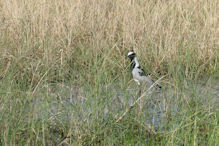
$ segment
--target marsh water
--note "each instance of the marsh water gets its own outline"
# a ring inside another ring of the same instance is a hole
[[[133,85],[133,86],[124,87],[117,85],[104,85],[97,89],[89,88],[85,86],[80,88],[70,84],[51,84],[43,85],[34,96],[35,96],[27,105],[25,109],[26,112],[31,111],[32,116],[32,120],[47,121],[53,130],[51,130],[52,139],[59,143],[63,136],[62,134],[61,137],[59,129],[66,129],[62,127],[72,127],[69,129],[75,130],[79,127],[88,126],[97,121],[106,123],[109,121],[113,122],[117,121],[121,118],[127,119],[131,114],[135,114],[136,119],[132,119],[137,123],[142,125],[152,133],[161,134],[178,127],[181,121],[179,117],[185,115],[185,103],[190,105],[186,107],[191,107],[196,106],[197,109],[200,105],[210,109],[219,109],[219,84],[217,82],[213,84],[209,83],[204,85],[202,84],[181,89],[177,89],[172,87],[165,87],[158,91],[156,89],[141,91],[138,86]],[[135,101],[144,94],[142,98],[139,102]],[[172,124],[168,124],[170,120]],[[142,107],[140,110],[140,103]],[[30,119],[26,120],[30,122]]]
[[[84,87],[79,88],[69,84],[48,84],[41,88],[43,92],[37,92],[35,100],[31,100],[31,106],[27,106],[26,111],[33,110],[34,115],[33,116],[35,120],[42,119],[47,119],[53,127],[57,128],[64,125],[75,125],[75,123],[91,123],[99,117],[106,121],[114,119],[117,120],[125,113],[124,118],[125,117],[127,118],[132,110],[131,108],[126,114],[126,112],[132,105],[136,111],[131,114],[140,114],[139,118],[135,121],[139,121],[151,131],[155,133],[162,133],[168,130],[168,120],[176,116],[180,116],[183,111],[182,103],[190,102],[193,101],[194,103],[203,104],[212,108],[219,108],[219,86],[218,82],[212,86],[208,85],[204,86],[200,84],[193,88],[188,87],[181,90],[177,90],[171,87],[166,87],[158,91],[155,89],[145,92],[140,92],[137,86],[130,86],[127,88],[117,85],[103,86],[97,90]],[[140,102],[135,103],[142,94],[145,93]],[[179,121],[171,124],[172,128],[175,126],[177,127]],[[140,103],[143,107],[139,110]]]

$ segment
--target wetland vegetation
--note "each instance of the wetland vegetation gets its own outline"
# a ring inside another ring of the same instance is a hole
[[[66,1],[54,0],[0,0],[0,145],[135,145],[219,145],[219,27],[219,0],[161,0],[157,1],[151,0],[84,0],[70,0]],[[139,86],[133,81],[129,68],[130,63],[127,57],[129,49],[133,47],[143,68],[163,87],[160,91],[140,92]],[[142,96],[141,103],[135,102]],[[139,104],[144,106],[139,111]]]

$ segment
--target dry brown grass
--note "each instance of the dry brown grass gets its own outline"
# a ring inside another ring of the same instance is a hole
[[[0,0],[0,9],[1,15],[0,20],[1,32],[0,34],[1,44],[0,48],[1,52],[1,65],[4,71],[8,70],[7,64],[12,61],[16,63],[16,66],[31,74],[37,69],[41,72],[45,66],[45,70],[55,62],[60,66],[69,70],[68,63],[77,60],[73,66],[78,67],[78,64],[85,64],[85,66],[90,63],[88,57],[95,59],[96,56],[101,55],[107,58],[107,63],[101,65],[103,66],[109,65],[117,66],[113,69],[121,69],[127,65],[125,58],[128,51],[132,46],[142,59],[144,59],[148,67],[154,71],[158,70],[164,73],[169,73],[168,66],[176,67],[180,62],[186,68],[197,66],[197,72],[213,72],[216,68],[218,63],[219,29],[219,0],[183,0],[162,0],[158,1],[150,0],[143,1],[119,0],[96,0],[92,1],[88,0],[27,0],[8,0],[6,1]],[[119,66],[116,61],[120,62]]]

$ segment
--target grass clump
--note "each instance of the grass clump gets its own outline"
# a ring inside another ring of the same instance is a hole
[[[0,1],[0,30],[0,145],[55,145],[60,144],[101,145],[151,144],[172,145],[177,144],[188,145],[219,145],[218,132],[218,70],[219,42],[218,0],[207,1],[203,0],[185,1],[174,0],[164,1],[124,1],[120,0],[90,1],[72,0],[68,1],[48,0],[44,1],[40,0],[34,1],[17,0]],[[131,106],[139,97],[139,88],[132,80],[128,69],[129,62],[126,56],[131,47],[139,57],[140,62],[147,72],[155,79],[162,78],[160,82],[164,89],[159,93],[148,93],[143,97],[143,111],[139,113],[139,103]],[[125,114],[130,107],[133,107]]]

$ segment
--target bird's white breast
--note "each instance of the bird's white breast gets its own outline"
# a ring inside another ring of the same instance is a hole
[[[152,85],[153,83],[153,81],[149,75],[147,76],[142,76],[139,74],[143,71],[142,70],[138,68],[134,68],[132,71],[132,74],[135,81],[139,84],[139,82],[144,83],[148,83],[146,84]]]

